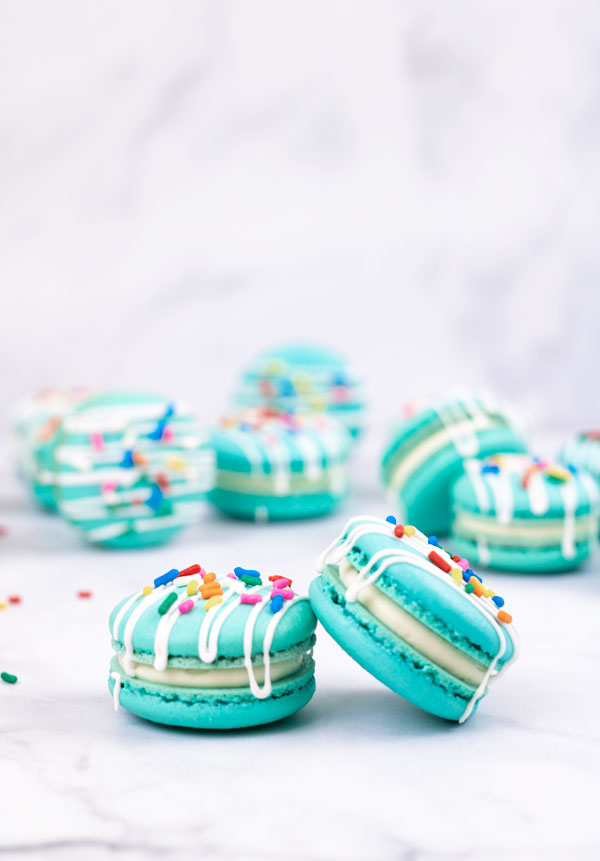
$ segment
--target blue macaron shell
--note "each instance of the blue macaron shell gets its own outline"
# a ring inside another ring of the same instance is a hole
[[[377,587],[394,599],[398,604],[450,642],[471,653],[484,663],[489,663],[501,646],[496,628],[490,619],[469,602],[461,591],[457,590],[449,574],[441,578],[427,575],[421,568],[405,562],[397,562],[388,566],[385,571],[377,580]],[[349,556],[362,566],[378,551],[389,548],[395,550],[398,546],[398,538],[376,534],[362,536],[355,543]],[[498,664],[508,661],[513,655],[513,643],[507,636],[505,652]],[[403,550],[411,551],[409,547],[403,546]],[[418,559],[423,557],[413,551]]]
[[[301,599],[293,604],[282,617],[276,628],[271,648],[271,652],[286,651],[310,639],[316,626],[316,618],[307,599]],[[199,602],[192,611],[181,615],[169,636],[169,654],[173,657],[193,658],[198,660],[198,641],[200,628],[207,615]],[[241,604],[226,618],[219,635],[219,658],[234,659],[243,657],[243,634],[245,624],[254,605]],[[132,642],[133,650],[137,653],[153,654],[156,629],[162,617],[158,612],[160,602],[146,609],[136,624]],[[253,632],[252,651],[261,653],[266,629],[273,616],[269,607],[270,586],[260,590],[265,605],[263,611],[259,613]],[[121,646],[127,620],[136,607],[135,603],[121,620],[116,641]],[[111,633],[117,613],[128,599],[124,599],[112,611],[109,622]]]

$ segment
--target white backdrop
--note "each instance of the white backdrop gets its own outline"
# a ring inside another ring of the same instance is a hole
[[[221,409],[238,367],[260,347],[305,334],[338,345],[357,361],[368,377],[374,417],[384,417],[421,389],[436,390],[456,381],[493,388],[522,404],[534,424],[570,428],[596,419],[595,374],[598,361],[599,259],[598,251],[600,98],[597,57],[600,11],[596,2],[563,3],[207,2],[84,3],[61,0],[0,5],[0,282],[4,301],[0,321],[0,347],[7,402],[42,385],[61,383],[131,384],[184,396],[209,417]]]

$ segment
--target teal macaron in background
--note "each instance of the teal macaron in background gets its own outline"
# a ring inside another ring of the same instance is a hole
[[[492,568],[540,574],[574,569],[588,557],[596,541],[598,529],[597,487],[591,476],[574,468],[570,469],[525,455],[504,454],[485,459],[473,459],[465,462],[465,473],[455,484],[452,491],[453,503],[452,545],[458,553],[478,563]]]
[[[314,611],[328,632],[355,661],[391,689],[420,708],[437,716],[462,723],[474,713],[489,687],[517,657],[518,643],[511,616],[503,609],[504,601],[483,584],[465,559],[449,555],[433,537],[429,538],[414,527],[400,525],[392,515],[387,520],[364,516],[351,519],[339,537],[324,551],[317,564],[319,575],[311,584],[309,594]]]
[[[461,390],[444,397],[406,408],[404,417],[392,432],[382,458],[382,478],[392,505],[399,510],[403,521],[416,524],[427,533],[441,535],[448,534],[451,518],[451,486],[463,471],[462,465],[465,458],[490,455],[499,452],[525,452],[526,445],[518,424],[504,405],[488,394],[472,394]]]
[[[270,409],[255,408],[243,410],[223,420],[220,427],[213,432],[212,443],[216,453],[216,472],[215,487],[208,495],[208,500],[230,517],[260,521],[298,519],[324,515],[340,504],[348,494],[348,462],[350,447],[350,435],[342,424],[326,415],[296,414]]]
[[[89,399],[65,416],[55,437],[52,449],[52,475],[54,495],[61,514],[79,530],[90,542],[112,547],[135,548],[163,543],[200,516],[206,495],[214,480],[214,456],[206,433],[185,407],[155,395],[119,392],[106,392]]]
[[[362,382],[345,358],[329,347],[307,342],[295,342],[272,348],[256,357],[241,375],[234,392],[233,403],[236,408],[253,407],[269,407],[290,412],[300,413],[325,411],[343,424],[354,437],[359,437],[364,424],[365,404]]]
[[[316,619],[307,598],[296,595],[289,579],[278,575],[263,579],[257,570],[238,567],[228,575],[219,577],[196,564],[182,571],[173,569],[118,604],[109,619],[114,655],[110,665],[109,686],[115,705],[154,722],[199,729],[234,729],[269,723],[291,715],[309,702],[315,690],[313,652]]]
[[[564,465],[574,467],[578,470],[591,476],[600,490],[600,430],[590,430],[579,433],[562,447],[559,454],[559,461]]]

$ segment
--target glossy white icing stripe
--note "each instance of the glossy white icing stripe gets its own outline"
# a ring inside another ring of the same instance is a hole
[[[121,674],[115,671],[111,671],[110,676],[114,681],[113,694],[114,712],[118,711],[120,704],[121,682]]]
[[[467,474],[468,475],[476,497],[477,503],[482,513],[489,511],[490,505],[490,499],[487,485],[484,481],[481,474],[481,461],[473,459],[469,459],[464,462],[464,467]]]
[[[547,512],[549,505],[549,499],[545,484],[544,478],[540,471],[536,470],[529,477],[527,489],[529,504],[532,512],[537,515],[542,515]]]
[[[497,518],[500,523],[505,524],[509,523],[512,519],[514,508],[514,499],[513,490],[509,474],[501,470],[497,473],[487,473],[486,476],[494,497]]]
[[[577,506],[577,492],[573,480],[569,480],[561,484],[561,492],[564,508],[564,528],[561,546],[561,550],[562,554],[565,559],[570,559],[574,558],[576,554],[575,539],[575,513]]]

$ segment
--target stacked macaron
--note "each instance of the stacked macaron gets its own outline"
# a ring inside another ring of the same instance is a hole
[[[178,726],[211,729],[233,729],[267,723],[286,717],[309,703],[315,688],[312,652],[316,620],[308,600],[295,594],[290,579],[275,574],[264,581],[257,570],[236,567],[232,573],[219,577],[196,564],[181,571],[173,568],[116,605],[109,620],[114,652],[108,683],[116,704],[137,715],[156,722]]]
[[[489,395],[457,391],[448,396],[430,401],[419,406],[406,408],[404,418],[395,429],[384,452],[382,464],[382,476],[392,504],[399,506],[404,518],[418,524],[425,531],[442,535],[448,533],[451,517],[451,486],[463,472],[463,463],[466,458],[491,455],[500,452],[525,452],[526,446],[517,424],[507,408]]]
[[[257,357],[242,374],[234,394],[235,407],[266,407],[293,413],[320,412],[325,411],[343,424],[355,438],[363,428],[365,407],[362,383],[345,359],[330,348],[308,343],[291,343],[268,351]]]
[[[472,459],[465,462],[465,473],[455,484],[452,491],[454,515],[452,526],[452,540],[457,552],[486,566],[509,570],[546,573],[574,569],[589,556],[598,530],[597,487],[589,474],[524,455],[497,455],[484,460]]]
[[[350,437],[343,425],[326,415],[298,414],[263,408],[250,408],[224,419],[220,428],[213,433],[212,444],[215,450],[217,469],[214,489],[208,495],[209,500],[225,513],[233,517],[262,521],[312,517],[325,514],[339,504],[348,493],[348,464]]]
[[[569,468],[574,467],[582,472],[590,475],[600,489],[600,431],[596,430],[580,432],[563,447],[559,455],[560,462]]]
[[[138,547],[161,543],[173,537],[181,528],[198,519],[207,490],[212,486],[214,474],[214,456],[205,433],[185,407],[158,396],[132,393],[108,392],[88,399],[65,416],[54,438],[52,449],[52,481],[54,493],[60,512],[91,542],[114,547]]]
[[[504,601],[486,586],[465,560],[442,549],[435,537],[428,537],[413,526],[399,524],[393,515],[385,520],[364,516],[351,519],[338,538],[324,551],[317,564],[319,575],[310,586],[310,598],[317,617],[332,636],[350,656],[388,687],[422,709],[435,715],[462,723],[476,710],[488,687],[517,657],[518,643],[510,614],[503,609]]]

